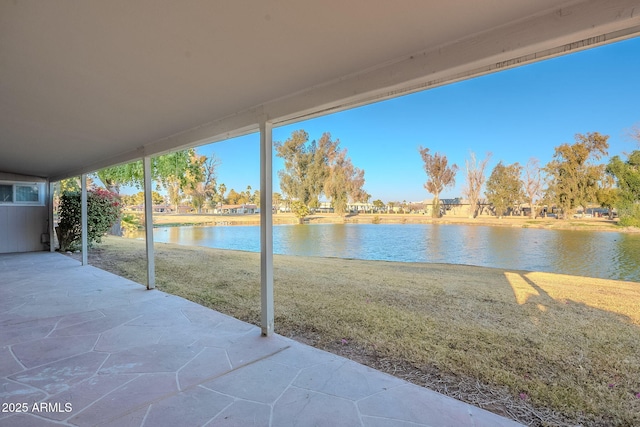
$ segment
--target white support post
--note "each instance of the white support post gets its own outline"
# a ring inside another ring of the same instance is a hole
[[[260,204],[261,266],[261,327],[263,336],[271,336],[274,331],[274,309],[273,286],[273,233],[272,210],[273,206],[272,199],[272,124],[263,120],[260,124]]]
[[[88,265],[88,217],[87,184],[87,175],[82,173],[81,178],[81,205],[82,245],[82,265],[84,266]]]
[[[155,260],[153,234],[153,213],[152,190],[151,175],[152,177],[151,164],[151,157],[146,155],[143,159],[144,183],[144,204],[145,226],[146,255],[147,257],[147,289],[155,289]]]
[[[55,182],[48,181],[48,226],[50,252],[55,252],[56,233],[55,229],[54,216],[54,204],[55,186]]]

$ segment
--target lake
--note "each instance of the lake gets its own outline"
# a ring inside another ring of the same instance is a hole
[[[277,225],[273,227],[274,253],[279,254],[376,260],[462,264],[522,270],[541,271],[640,282],[640,234],[605,232],[481,226],[476,225],[398,224],[306,224],[302,225]],[[216,248],[260,252],[259,226],[196,226],[192,227],[161,227],[154,229],[154,241]]]

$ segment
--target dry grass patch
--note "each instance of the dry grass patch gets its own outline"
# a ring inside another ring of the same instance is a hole
[[[454,265],[385,262],[287,256],[274,256],[276,332],[343,355],[531,425],[640,425],[640,285],[636,283],[551,274]],[[259,254],[157,243],[157,287],[252,323],[259,323],[260,303]],[[145,283],[144,242],[110,237],[89,255],[92,264],[140,282]]]

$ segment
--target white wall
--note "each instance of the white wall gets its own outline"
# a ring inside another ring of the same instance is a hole
[[[0,253],[23,252],[41,251],[46,249],[46,246],[41,243],[41,234],[47,233],[48,217],[48,210],[47,206],[24,206],[0,205]],[[0,180],[15,181],[42,182],[47,182],[41,178],[9,174],[0,172]]]

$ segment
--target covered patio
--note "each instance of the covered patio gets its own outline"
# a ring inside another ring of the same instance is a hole
[[[543,0],[519,2],[497,0],[436,2],[305,1],[169,2],[114,0],[110,1],[0,2],[0,189],[5,197],[0,203],[0,380],[0,425],[24,425],[257,425],[478,426],[515,425],[511,421],[277,335],[274,323],[272,210],[261,208],[261,326],[255,327],[160,291],[146,292],[145,287],[87,265],[86,177],[104,167],[143,160],[144,175],[148,290],[155,288],[151,187],[151,159],[158,155],[255,132],[260,132],[260,206],[273,206],[272,128],[640,35],[639,0]],[[54,235],[52,186],[56,181],[80,175],[83,188],[83,265],[60,254],[43,252]]]
[[[75,425],[80,426],[349,426],[518,426],[513,421],[334,355],[277,335],[264,339],[259,328],[178,297],[158,291],[149,292],[141,285],[59,254],[42,252],[0,255],[0,268],[5,272],[0,288],[3,297],[0,301],[0,401],[2,405],[0,425],[23,426]]]

